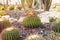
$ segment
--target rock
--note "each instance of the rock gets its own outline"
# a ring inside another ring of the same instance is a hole
[[[17,21],[19,22],[23,22],[23,19],[26,17],[22,17]]]
[[[14,18],[13,18],[9,18],[9,22],[13,23],[14,22],[18,20]]]

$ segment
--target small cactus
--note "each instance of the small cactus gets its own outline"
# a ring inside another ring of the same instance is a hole
[[[0,32],[4,29],[11,26],[10,22],[8,20],[0,18]]]
[[[16,28],[12,27],[8,28],[4,30],[3,29],[2,36],[2,40],[17,40],[17,39],[19,36],[19,32]]]
[[[23,21],[23,25],[26,27],[31,28],[35,28],[40,26],[41,25],[41,21],[39,17],[34,13],[35,12],[30,10],[26,12],[26,16]]]
[[[49,20],[49,22],[52,22],[56,21],[56,18],[52,17],[50,17]]]
[[[42,40],[42,36],[40,35],[34,34],[29,36],[24,40]]]
[[[52,30],[55,32],[56,32],[60,33],[60,23],[56,23],[52,26]]]
[[[25,27],[35,28],[40,26],[41,25],[41,21],[39,17],[37,16],[32,16],[24,18],[23,23]]]

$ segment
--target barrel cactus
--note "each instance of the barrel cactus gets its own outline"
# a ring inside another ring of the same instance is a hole
[[[41,24],[41,20],[38,18],[40,17],[34,16],[30,17],[28,17],[24,18],[23,23],[25,27],[35,28],[40,26]]]
[[[42,1],[44,5],[44,11],[49,11],[52,1],[53,0],[42,0]]]
[[[11,26],[10,22],[8,20],[0,18],[0,32],[4,29]]]
[[[17,40],[17,39],[19,36],[19,32],[16,28],[12,27],[8,28],[4,30],[3,29],[2,36],[2,40]]]
[[[60,22],[58,23],[54,23],[53,27],[52,25],[52,29],[54,32],[58,32],[59,34],[60,30]]]
[[[42,40],[42,36],[40,35],[34,34],[29,36],[24,40]]]

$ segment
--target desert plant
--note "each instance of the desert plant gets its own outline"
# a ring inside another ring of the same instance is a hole
[[[0,11],[0,16],[4,16],[6,14],[5,11],[1,10]]]
[[[53,0],[42,0],[42,1],[44,5],[44,11],[49,11],[52,1]]]
[[[33,34],[34,35],[26,36],[28,37],[24,40],[42,40],[42,36],[41,35]]]
[[[9,28],[8,28],[4,30],[3,29],[2,36],[2,40],[17,40],[18,36],[19,38],[19,33],[18,29],[14,28],[15,27],[11,27]]]
[[[27,3],[30,9],[32,6],[33,0],[26,0]]]
[[[52,29],[54,32],[58,32],[59,34],[60,30],[60,22],[58,23],[55,22],[52,27]]]
[[[8,20],[0,18],[0,32],[2,32],[2,30],[6,28],[11,26],[10,22]]]
[[[56,18],[52,17],[50,17],[49,20],[49,22],[52,22],[56,21]]]
[[[23,23],[25,27],[35,28],[40,26],[41,25],[41,21],[38,16],[32,16],[24,18]]]
[[[7,10],[14,10],[14,6],[7,6]]]
[[[5,9],[3,5],[0,5],[0,10],[4,10]]]
[[[17,9],[21,10],[22,6],[21,5],[19,6],[17,5],[13,7],[15,8],[13,9],[17,10]]]

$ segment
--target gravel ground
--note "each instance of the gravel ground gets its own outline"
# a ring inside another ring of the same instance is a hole
[[[41,27],[36,28],[32,29],[34,28],[25,28],[22,23],[23,22],[17,23],[19,22],[13,22],[12,25],[18,28],[19,28],[21,34],[19,38],[17,39],[19,40],[23,40],[27,37],[25,36],[29,36],[31,34],[41,34],[43,36],[43,40],[53,40],[52,37],[52,33],[51,24],[49,23],[45,23],[40,26]],[[21,11],[16,12],[18,11],[7,11],[7,15],[10,15],[10,17],[18,19],[19,19],[22,15],[23,17],[25,12]],[[39,12],[35,12],[39,14],[41,13]]]

